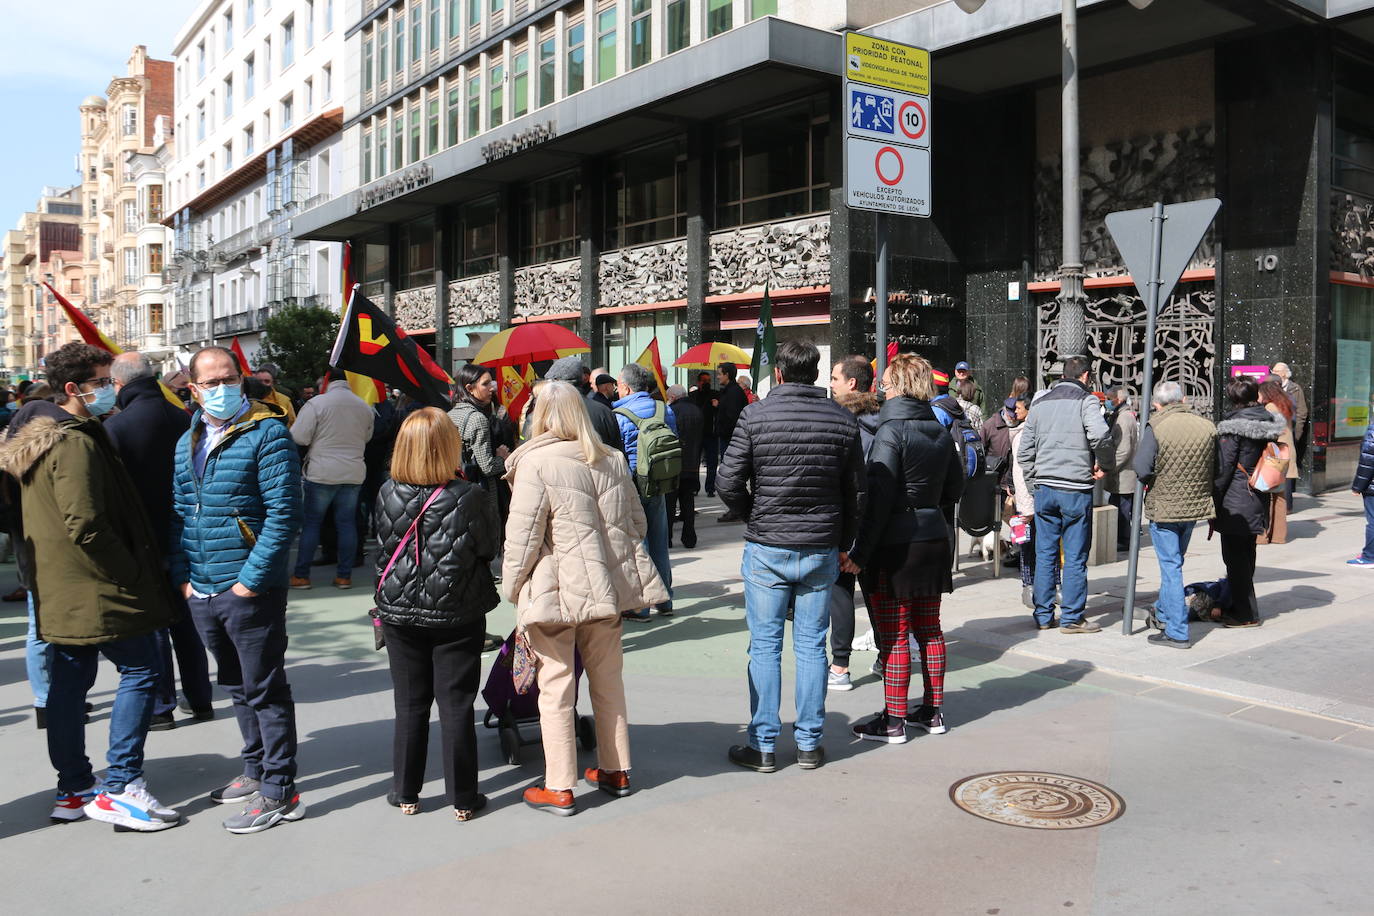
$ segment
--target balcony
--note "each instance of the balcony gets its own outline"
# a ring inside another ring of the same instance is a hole
[[[112,242],[104,242],[102,250],[102,256],[111,260],[114,260],[114,246]]]
[[[256,249],[260,247],[258,239],[258,227],[250,227],[228,237],[217,245],[216,249],[226,261],[231,261],[246,251]]]
[[[108,157],[103,159],[101,168],[104,173],[111,175],[113,175],[114,169],[114,163],[112,158]]]
[[[251,309],[245,312],[216,317],[214,321],[214,337],[225,337],[237,334],[254,332],[260,329],[265,316],[266,309]]]

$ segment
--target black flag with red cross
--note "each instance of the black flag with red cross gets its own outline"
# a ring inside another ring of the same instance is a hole
[[[355,288],[338,333],[331,356],[331,366],[368,376],[402,391],[423,404],[449,410],[453,401],[453,380],[393,319]]]

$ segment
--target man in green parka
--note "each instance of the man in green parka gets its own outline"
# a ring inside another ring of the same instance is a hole
[[[33,595],[40,639],[55,646],[47,708],[48,756],[59,775],[53,820],[68,821],[87,817],[114,824],[117,830],[154,831],[176,826],[180,813],[162,806],[148,791],[143,778],[144,744],[150,722],[160,667],[155,632],[173,622],[162,556],[133,483],[98,419],[114,406],[110,353],[83,343],[70,343],[46,357],[48,381],[66,418],[35,417],[0,449],[0,468],[14,476],[21,485],[25,543],[34,573]],[[85,703],[102,654],[116,666],[121,677],[110,719],[108,767],[103,780],[97,780],[85,751]]]

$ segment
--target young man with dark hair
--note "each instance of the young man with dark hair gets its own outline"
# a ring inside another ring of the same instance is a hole
[[[160,672],[156,632],[170,624],[174,612],[167,598],[162,556],[135,487],[99,421],[115,404],[110,352],[82,343],[69,343],[46,357],[48,380],[65,418],[35,417],[0,449],[0,466],[20,481],[23,494],[24,549],[31,551],[35,613],[40,638],[54,647],[47,703],[48,753],[59,777],[53,820],[70,821],[86,816],[129,830],[148,832],[170,828],[180,822],[180,813],[162,806],[148,791],[143,776],[144,748]],[[103,783],[97,780],[85,751],[85,703],[102,654],[119,669],[120,682],[111,714],[107,770]]]
[[[201,636],[218,664],[218,682],[229,691],[244,743],[244,774],[210,793],[211,802],[242,805],[241,812],[223,823],[231,833],[254,833],[305,815],[295,787],[297,741],[294,703],[285,670],[286,631],[285,618],[290,550],[300,530],[302,510],[300,462],[280,407],[244,398],[238,364],[231,352],[221,347],[204,347],[193,356],[188,374],[199,409],[176,447],[173,484],[171,576],[186,598]]]
[[[864,463],[858,421],[814,384],[819,374],[819,351],[810,342],[786,341],[778,347],[775,372],[778,383],[766,398],[744,409],[717,473],[717,487],[723,501],[748,522],[742,566],[750,641],[749,675],[751,712],[747,746],[731,746],[728,757],[734,764],[761,772],[775,771],[775,743],[780,730],[781,657],[783,633],[789,605],[794,608],[794,649],[796,656],[796,743],[799,766],[812,770],[825,762],[821,745],[827,685],[826,638],[829,622],[829,593],[838,576],[842,554],[853,544],[863,507]]]

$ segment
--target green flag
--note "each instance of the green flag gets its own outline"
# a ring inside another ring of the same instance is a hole
[[[766,282],[756,330],[756,337],[751,365],[751,375],[756,391],[763,382],[772,383],[776,357],[777,342],[772,317],[768,282]]]

